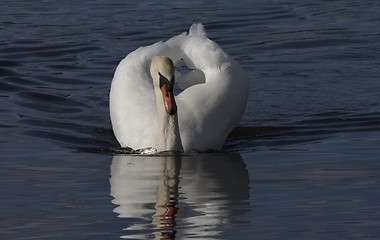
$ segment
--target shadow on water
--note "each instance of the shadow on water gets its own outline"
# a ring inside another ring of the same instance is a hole
[[[125,219],[124,238],[139,239],[169,239],[193,237],[205,239],[216,239],[236,223],[242,223],[238,218],[249,211],[249,178],[247,168],[240,155],[236,154],[208,154],[206,155],[183,155],[157,156],[115,155],[112,161],[110,182],[112,201],[117,206],[114,210],[120,218]]]

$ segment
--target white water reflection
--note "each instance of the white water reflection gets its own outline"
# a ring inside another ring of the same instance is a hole
[[[114,209],[120,218],[126,218],[125,236],[122,238],[133,239],[179,239],[189,237],[215,239],[237,221],[241,215],[245,214],[249,208],[249,192],[248,188],[249,178],[245,165],[240,155],[236,154],[211,154],[209,155],[179,156],[138,156],[126,155],[114,156],[111,167],[111,194],[114,198],[113,203],[118,206]]]

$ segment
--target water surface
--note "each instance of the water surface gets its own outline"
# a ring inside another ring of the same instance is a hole
[[[196,2],[110,1],[6,1],[1,1],[0,26],[0,183],[0,233],[2,239],[162,239],[380,239],[380,206],[379,201],[380,155],[380,58],[380,4],[373,0],[359,1],[234,1]],[[250,95],[245,114],[238,129],[231,134],[222,152],[179,156],[142,156],[118,154],[113,150],[119,146],[113,136],[108,113],[108,94],[114,70],[120,60],[132,50],[187,31],[192,22],[203,22],[210,38],[218,42],[223,49],[240,62],[250,77]]]

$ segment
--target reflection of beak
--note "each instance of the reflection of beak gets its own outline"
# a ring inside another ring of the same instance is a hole
[[[161,75],[160,76],[160,87],[162,94],[165,107],[166,110],[168,114],[173,115],[177,113],[177,106],[174,97],[174,91],[173,93],[174,87],[174,78],[169,81],[166,78]]]

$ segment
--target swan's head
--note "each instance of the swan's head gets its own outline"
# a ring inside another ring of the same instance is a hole
[[[160,89],[161,91],[166,112],[171,115],[176,114],[177,110],[176,103],[174,97],[174,85],[175,79],[174,75],[175,69],[172,60],[168,57],[157,56],[152,58],[152,60],[150,68],[150,72],[153,80],[153,84],[156,89]]]

